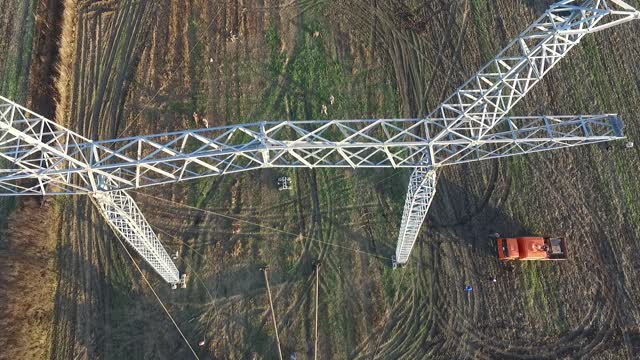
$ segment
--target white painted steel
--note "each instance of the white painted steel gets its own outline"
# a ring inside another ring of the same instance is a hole
[[[430,151],[431,159],[425,158],[425,164],[435,164],[437,159],[449,153],[452,158],[459,158],[461,154],[472,159],[476,157],[475,151],[479,150],[476,141],[485,137],[518,102],[587,34],[640,18],[640,13],[632,7],[620,0],[595,0],[591,1],[565,0],[554,4],[537,20],[503,49],[499,54],[441,104],[428,117],[433,121],[426,134],[432,134],[433,141]],[[397,253],[415,243],[422,221],[418,224],[406,224],[405,220],[411,222],[414,218],[405,214],[400,228],[419,229],[406,234],[400,233],[397,246]],[[408,194],[418,194],[422,192],[411,182],[408,188]],[[411,206],[409,199],[405,205],[405,212],[417,212]],[[397,262],[401,264],[408,261],[408,256],[398,257]],[[443,144],[438,140],[446,139],[462,141]],[[402,254],[409,254],[403,250]]]
[[[130,196],[124,190],[269,167],[286,167],[415,168],[409,187],[396,252],[398,264],[407,262],[435,192],[437,168],[441,166],[503,157],[623,138],[621,121],[616,115],[505,117],[511,108],[588,33],[608,28],[640,17],[640,13],[620,0],[565,0],[557,3],[444,102],[425,119],[392,119],[265,122],[99,141],[93,141],[59,125],[5,98],[0,97],[0,195],[45,195],[90,194],[96,199],[100,211],[118,235],[123,237],[167,282],[175,284],[179,281],[178,271]]]
[[[101,141],[90,141],[41,117],[33,115],[10,119],[10,127],[0,120],[0,129],[6,129],[5,138],[0,141],[0,155],[18,167],[0,170],[0,195],[42,195],[91,194],[97,191],[97,176],[107,180],[111,190],[122,190],[175,182],[202,177],[227,174],[267,167],[305,167],[394,168],[426,166],[436,167],[478,160],[488,159],[622,138],[621,121],[613,115],[516,117],[502,119],[494,131],[474,140],[451,137],[436,140],[417,134],[433,124],[430,119],[398,119],[265,122]],[[5,113],[26,114],[27,110],[5,99],[0,110],[8,103],[13,110]],[[448,149],[431,156],[431,148]],[[35,135],[32,129],[41,129]],[[422,160],[431,159],[431,163]]]
[[[436,191],[436,172],[434,168],[420,167],[414,170],[411,176],[401,223],[399,238],[403,240],[398,242],[396,249],[396,261],[403,259],[402,263],[406,263],[417,238],[419,231],[428,211]]]
[[[116,190],[118,191],[99,191],[92,195],[100,212],[117,235],[121,236],[165,281],[171,284],[176,284],[180,282],[180,274],[170,257],[155,233],[151,228],[140,210],[133,199],[124,191]]]

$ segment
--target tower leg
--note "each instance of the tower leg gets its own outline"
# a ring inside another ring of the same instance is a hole
[[[122,237],[129,245],[133,247],[140,256],[167,282],[173,285],[180,283],[180,275],[178,270],[156,235],[151,228],[133,199],[124,191],[106,191],[97,193],[93,195],[100,212],[117,235]]]
[[[403,264],[407,262],[422,224],[425,218],[436,190],[436,171],[428,167],[419,167],[414,170],[409,183],[403,215],[399,233],[396,251],[396,262]]]

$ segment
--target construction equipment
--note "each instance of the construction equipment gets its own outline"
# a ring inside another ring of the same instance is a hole
[[[567,260],[567,247],[565,237],[535,237],[529,236],[527,237],[505,238],[500,237],[496,239],[498,258],[503,261],[519,260],[523,261],[534,260]]]
[[[450,140],[446,145],[433,144],[423,158],[423,166],[415,169],[409,184],[396,251],[398,263],[406,263],[435,194],[436,172],[435,159],[445,154],[450,159],[473,161],[484,156],[484,146],[475,142],[503,126],[499,124],[515,105],[563,58],[588,34],[609,28],[636,19],[640,19],[640,12],[621,0],[563,0],[555,3],[538,19],[503,49],[499,54],[430,113],[431,125],[427,130],[435,141],[443,139]],[[535,151],[535,146],[524,151]]]
[[[0,168],[0,195],[59,195],[86,194],[94,197],[101,213],[117,234],[121,236],[170,284],[180,283],[178,270],[126,190],[211,176],[216,176],[263,168],[283,167],[326,168],[413,168],[396,248],[397,264],[406,264],[436,191],[436,169],[443,166],[623,139],[622,120],[616,115],[538,116],[506,117],[510,110],[586,35],[640,18],[640,12],[621,0],[563,0],[554,4],[538,19],[424,119],[323,120],[263,122],[97,141],[87,138],[0,96],[0,157],[13,168]]]

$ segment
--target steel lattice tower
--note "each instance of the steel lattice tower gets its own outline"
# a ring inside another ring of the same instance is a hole
[[[505,117],[508,113],[585,35],[640,18],[640,12],[620,0],[564,0],[556,3],[477,73],[424,119],[389,119],[263,122],[98,141],[88,139],[5,98],[0,97],[0,157],[12,166],[0,169],[0,195],[54,195],[87,194],[93,197],[101,213],[117,234],[123,238],[170,284],[179,282],[179,272],[133,200],[125,190],[269,167],[415,168],[410,180],[395,254],[399,263],[407,262],[436,190],[436,169],[442,166],[595,143],[623,138],[622,122],[617,115]]]

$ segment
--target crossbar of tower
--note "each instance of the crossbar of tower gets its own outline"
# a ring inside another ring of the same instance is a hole
[[[179,273],[160,241],[126,190],[265,168],[413,168],[396,248],[396,258],[399,263],[407,263],[436,191],[437,169],[444,166],[616,140],[624,137],[622,120],[615,114],[591,115],[506,117],[510,110],[586,35],[640,18],[639,12],[621,0],[563,0],[556,3],[424,119],[384,119],[263,122],[97,141],[82,136],[8,99],[0,97],[0,160],[11,165],[0,169],[0,195],[56,195],[87,194],[93,197],[100,212],[117,235],[122,237],[168,282],[174,284],[179,281]]]

